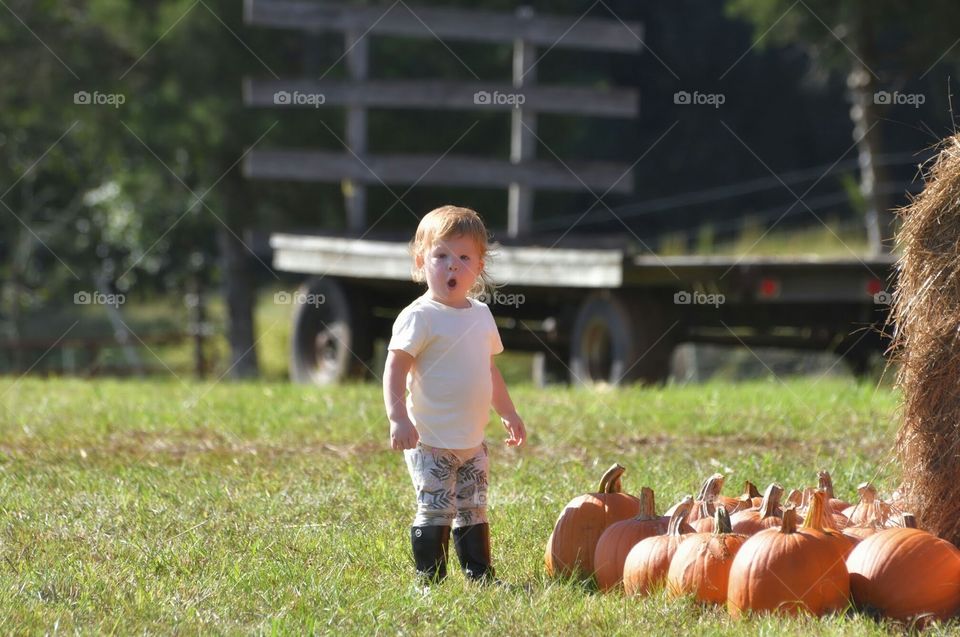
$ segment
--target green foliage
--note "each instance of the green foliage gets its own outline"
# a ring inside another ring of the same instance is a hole
[[[929,70],[951,47],[956,38],[954,26],[960,18],[960,6],[949,0],[940,0],[924,3],[923,7],[893,0],[866,2],[859,0],[807,0],[797,3],[790,0],[727,0],[725,8],[729,16],[746,20],[754,26],[756,46],[763,48],[775,45],[801,45],[822,69],[846,72],[850,69],[852,56],[862,54],[862,48],[875,48],[881,66],[873,70],[879,73],[888,72],[895,74],[897,79]]]

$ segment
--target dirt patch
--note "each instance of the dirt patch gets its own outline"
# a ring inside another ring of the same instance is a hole
[[[150,458],[165,462],[178,462],[186,459],[259,457],[270,459],[321,456],[346,460],[381,453],[395,453],[379,442],[338,443],[317,441],[247,439],[211,429],[199,428],[182,431],[161,431],[130,430],[113,433],[102,439],[55,441],[34,437],[0,443],[0,462],[26,459],[97,460],[120,457],[138,460]],[[889,441],[880,436],[854,440],[850,438],[806,439],[791,436],[739,434],[731,435],[682,435],[653,434],[616,437],[602,441],[602,449],[627,455],[676,451],[684,453],[715,450],[719,454],[760,454],[773,452],[802,456],[830,454],[847,455],[851,449],[873,457],[887,457],[891,451]],[[493,456],[521,454],[563,461],[588,461],[597,455],[598,441],[572,440],[529,445],[517,450],[505,450],[493,436],[488,443]]]
[[[613,452],[625,455],[641,455],[645,453],[665,454],[675,452],[689,455],[694,453],[711,452],[719,457],[735,455],[775,453],[785,455],[814,458],[826,455],[847,456],[852,450],[873,458],[888,458],[892,452],[890,440],[880,435],[858,439],[849,437],[837,438],[802,438],[791,436],[773,435],[765,436],[749,434],[717,435],[686,435],[652,434],[648,435],[622,436],[603,441],[602,448],[606,456]],[[529,454],[558,461],[589,461],[595,459],[599,448],[596,441],[571,440],[530,447],[520,450],[520,454]]]
[[[386,446],[368,442],[348,444],[315,442],[300,443],[294,440],[266,442],[254,439],[244,439],[207,428],[173,432],[156,432],[133,430],[114,433],[103,439],[59,444],[39,438],[24,439],[0,444],[0,462],[5,456],[7,460],[46,457],[92,459],[117,456],[139,458],[156,457],[177,461],[192,457],[209,456],[237,457],[244,456],[262,456],[268,458],[323,455],[346,458],[386,451]]]

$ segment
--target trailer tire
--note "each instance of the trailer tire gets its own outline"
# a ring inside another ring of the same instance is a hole
[[[669,361],[675,342],[669,335],[671,327],[666,321],[665,311],[658,301],[647,298],[629,298],[606,291],[587,296],[576,317],[572,330],[570,360],[570,381],[576,385],[590,385],[601,383],[616,385],[633,382],[656,384],[664,382],[669,374]]]
[[[868,333],[862,335],[854,340],[856,333],[852,334],[833,351],[840,356],[852,374],[859,379],[872,378],[884,365],[884,353],[890,344],[889,337],[885,337],[878,326],[871,326]]]
[[[290,375],[293,382],[304,384],[327,385],[351,378],[361,378],[367,375],[373,348],[373,340],[368,326],[369,315],[358,291],[335,279],[326,276],[307,280],[292,299],[294,306],[292,321],[290,360]]]

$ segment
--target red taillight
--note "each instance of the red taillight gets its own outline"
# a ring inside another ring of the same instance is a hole
[[[770,298],[778,296],[780,292],[780,283],[777,279],[769,278],[765,278],[760,281],[759,288],[759,295],[763,298]]]

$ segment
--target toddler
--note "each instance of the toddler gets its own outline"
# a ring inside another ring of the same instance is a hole
[[[447,548],[452,525],[455,550],[465,575],[472,580],[491,581],[495,575],[490,556],[490,534],[486,510],[488,459],[484,435],[491,404],[500,416],[508,434],[507,445],[520,446],[526,438],[525,428],[492,357],[504,349],[489,307],[474,297],[492,289],[484,264],[488,248],[486,228],[475,210],[446,205],[423,216],[411,245],[414,281],[426,282],[427,291],[400,312],[393,326],[383,378],[384,401],[390,425],[391,448],[403,451],[416,494],[417,511],[410,533],[417,576],[426,583],[442,581],[446,575]]]

